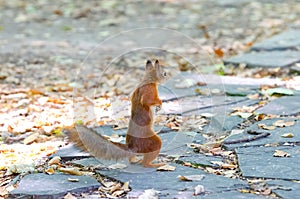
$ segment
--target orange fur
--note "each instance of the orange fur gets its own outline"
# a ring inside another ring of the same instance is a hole
[[[163,102],[159,99],[157,85],[163,80],[165,76],[161,70],[157,59],[154,67],[149,59],[146,64],[145,76],[142,81],[134,91],[131,97],[131,116],[126,137],[126,144],[123,144],[111,142],[96,132],[88,128],[81,125],[76,125],[76,129],[69,129],[68,134],[69,140],[82,149],[89,152],[97,158],[110,159],[128,158],[131,163],[135,156],[136,155],[143,155],[144,157],[142,161],[143,166],[148,167],[156,167],[164,164],[153,164],[152,162],[159,154],[162,144],[161,140],[153,130],[153,114],[150,106],[161,106]]]

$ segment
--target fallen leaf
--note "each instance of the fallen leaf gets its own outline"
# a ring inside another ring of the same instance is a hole
[[[224,55],[224,53],[222,49],[220,48],[215,48],[213,49],[215,54],[219,57],[222,58]]]
[[[1,186],[0,189],[0,197],[3,198],[1,197],[5,198],[3,197],[7,198],[4,196],[8,196],[8,192],[4,186]]]
[[[54,156],[50,161],[49,159],[48,165],[50,166],[55,164],[56,165],[60,163],[61,157],[59,156]]]
[[[67,174],[76,175],[82,175],[82,172],[78,170],[79,169],[72,167],[68,167],[70,168],[59,168],[59,171]]]
[[[294,136],[294,134],[292,133],[286,133],[282,135],[281,136],[281,137],[288,138],[293,138]]]
[[[279,150],[275,150],[274,154],[272,155],[275,157],[290,157],[290,154],[286,152]]]
[[[202,181],[200,180],[204,179],[205,176],[203,175],[192,175],[184,176],[180,175],[176,178],[178,178],[183,181]]]
[[[64,199],[76,199],[78,198],[74,196],[70,193],[67,193],[64,197]]]
[[[123,190],[116,190],[118,191],[114,191],[112,194],[112,196],[117,197],[119,197],[125,193],[125,191]]]
[[[157,171],[173,171],[177,168],[174,166],[172,166],[167,164],[162,166],[161,166],[157,168]]]
[[[258,124],[258,127],[262,129],[268,130],[272,130],[276,129],[276,126],[268,126],[265,124]]]
[[[54,169],[51,167],[49,169],[48,167],[45,171],[47,174],[51,175],[55,173]]]
[[[31,144],[32,143],[37,140],[37,139],[39,135],[39,133],[34,133],[25,138],[23,142],[24,142],[25,145]]]
[[[197,185],[194,189],[194,196],[202,194],[206,193],[205,192],[205,190],[203,185]]]
[[[291,126],[295,124],[295,121],[289,121],[285,122],[284,120],[278,120],[272,124],[277,127],[282,127],[280,128],[285,127]]]
[[[210,153],[214,155],[221,155],[223,152],[221,147],[216,147],[218,148],[214,148],[208,151],[210,152]]]
[[[122,189],[126,191],[130,191],[129,185],[129,181],[127,181],[123,184]]]

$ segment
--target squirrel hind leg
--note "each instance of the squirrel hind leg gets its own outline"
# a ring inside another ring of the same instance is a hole
[[[152,161],[156,159],[159,154],[160,151],[158,151],[160,150],[149,153],[145,153],[142,162],[141,162],[144,167],[159,167],[165,165],[164,163],[152,163]]]

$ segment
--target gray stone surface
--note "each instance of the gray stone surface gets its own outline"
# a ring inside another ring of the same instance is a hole
[[[281,146],[279,147],[257,147],[237,148],[236,151],[238,158],[239,167],[244,177],[265,178],[285,179],[294,180],[300,180],[300,173],[299,169],[300,157],[300,146]],[[281,150],[290,154],[290,157],[273,157],[275,150]]]
[[[237,134],[229,137],[224,141],[231,141],[244,139],[251,138],[257,135],[264,133],[270,133],[270,135],[266,137],[249,142],[243,142],[235,144],[224,144],[227,148],[231,149],[239,147],[256,146],[262,146],[266,144],[280,143],[281,144],[286,143],[284,142],[293,143],[300,142],[300,133],[296,133],[300,131],[300,120],[295,121],[295,125],[281,128],[277,127],[277,128],[273,130],[267,130],[258,128],[258,124],[264,124],[268,126],[272,126],[274,122],[279,120],[290,121],[294,121],[294,119],[288,118],[275,118],[273,119],[263,120],[252,125],[244,130],[243,133]],[[289,138],[285,138],[281,136],[286,133],[293,133],[295,137]]]
[[[209,199],[262,199],[262,198],[266,199],[267,197],[261,195],[251,194],[230,191],[227,192],[215,193],[214,193],[210,195],[205,196],[202,198]]]
[[[41,173],[34,174],[29,174],[25,176],[21,180],[17,188],[10,192],[9,198],[39,198],[43,199],[64,197],[68,192],[82,192],[91,190],[96,189],[100,186],[100,183],[92,177],[84,176],[77,176],[61,174],[57,174],[49,175]],[[75,178],[79,180],[78,182],[72,182],[68,181],[68,178]]]
[[[300,112],[300,97],[296,95],[294,96],[284,96],[273,100],[266,105],[261,108],[257,109],[256,113],[263,113],[279,115],[292,115]]]
[[[282,198],[300,198],[300,185],[299,183],[285,180],[267,180],[267,183],[270,188],[271,188],[273,193]]]
[[[107,170],[99,171],[100,174],[120,180],[124,182],[128,181],[131,187],[133,192],[141,190],[150,189],[154,189],[160,191],[159,198],[174,198],[174,196],[178,196],[179,192],[187,193],[186,198],[192,198],[193,191],[195,186],[199,185],[203,185],[205,190],[205,195],[203,196],[208,196],[214,193],[232,192],[232,198],[235,198],[235,195],[240,195],[239,189],[244,189],[248,187],[247,183],[243,181],[236,179],[232,179],[207,173],[201,170],[195,169],[189,167],[185,167],[180,165],[173,165],[176,166],[176,170],[171,172],[158,172],[154,170],[151,172],[148,171],[152,169],[143,168],[136,173],[131,173],[125,172],[118,170]],[[180,181],[177,177],[179,174],[184,176],[191,175],[204,175],[204,179],[200,181]],[[146,171],[148,172],[143,172],[142,169]]]
[[[92,158],[85,158],[77,160],[70,161],[73,163],[73,164],[83,166],[83,167],[94,166],[98,167],[105,166],[101,161],[95,158],[91,157]]]
[[[60,149],[54,154],[50,157],[56,156],[60,156],[63,160],[71,160],[75,158],[86,158],[91,157],[91,155],[87,153],[82,151],[78,148],[77,148],[72,144],[70,144]]]
[[[253,104],[257,101],[252,101],[244,97],[240,97],[226,96],[220,95],[222,96],[202,96],[190,97],[172,101],[170,102],[166,102],[163,106],[162,114],[166,114],[189,115],[200,115],[203,113],[210,113],[212,114],[217,113],[221,113],[226,114],[226,110],[231,107],[242,106],[238,104],[240,103],[244,103],[246,101],[251,104]]]
[[[284,67],[289,66],[297,62],[300,62],[300,52],[298,51],[267,51],[265,52],[251,52],[235,56],[224,61],[225,64],[232,64],[237,65],[242,64],[242,63],[247,65],[247,67],[268,67],[266,68]]]
[[[252,50],[278,50],[295,49],[299,48],[300,44],[300,39],[299,34],[300,36],[300,30],[292,29],[287,31],[286,31],[274,36],[259,43],[254,44],[251,49]]]

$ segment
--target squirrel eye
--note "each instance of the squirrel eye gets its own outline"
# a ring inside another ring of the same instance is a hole
[[[167,75],[166,72],[163,72],[163,76],[166,76]]]

